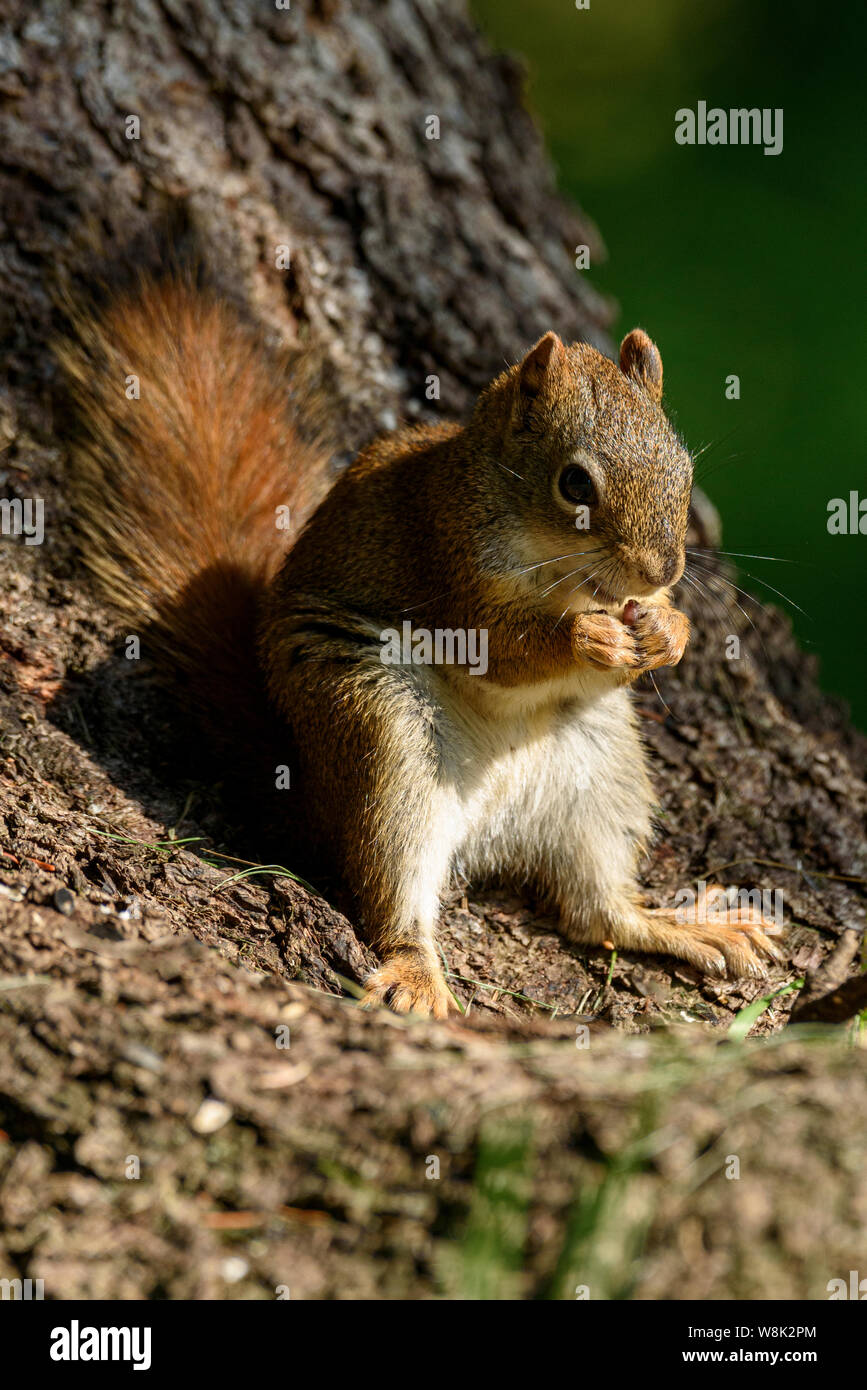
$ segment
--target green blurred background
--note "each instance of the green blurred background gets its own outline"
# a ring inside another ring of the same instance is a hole
[[[600,228],[610,259],[589,273],[593,283],[621,304],[615,334],[640,323],[661,345],[668,402],[676,424],[694,450],[714,441],[697,473],[724,518],[724,549],[785,558],[786,563],[741,559],[743,587],[788,611],[803,646],[819,655],[822,684],[849,700],[855,721],[867,729],[867,644],[862,613],[867,535],[829,535],[827,503],[856,489],[867,497],[867,469],[864,465],[865,391],[864,84],[867,29],[864,7],[764,0],[592,0],[589,11],[578,11],[573,0],[470,0],[477,19],[495,47],[522,54],[529,65],[528,101],[543,126],[564,193],[577,199]],[[677,146],[674,113],[701,100],[714,107],[784,108],[783,153],[765,157],[761,146]],[[725,400],[725,377],[739,375],[741,400]],[[783,602],[767,585],[786,592],[792,602]]]

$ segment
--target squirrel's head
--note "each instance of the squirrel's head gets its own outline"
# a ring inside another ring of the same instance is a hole
[[[482,439],[489,466],[487,485],[498,490],[510,523],[505,541],[514,560],[514,573],[553,609],[620,608],[628,598],[642,598],[675,583],[683,573],[688,510],[692,481],[692,460],[661,409],[662,363],[657,347],[641,329],[633,329],[622,341],[619,367],[587,344],[564,345],[556,333],[548,332],[516,367],[500,376],[481,396],[470,429]]]

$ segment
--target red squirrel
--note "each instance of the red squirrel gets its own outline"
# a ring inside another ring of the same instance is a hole
[[[332,482],[325,453],[302,441],[287,407],[287,384],[251,333],[219,297],[171,276],[144,280],[97,312],[77,311],[74,333],[61,352],[80,422],[73,454],[83,552],[107,594],[130,619],[151,624],[167,670],[210,724],[225,724],[241,746],[247,734],[236,693],[242,683],[264,692],[292,751],[295,828],[341,879],[356,920],[382,961],[365,986],[365,1002],[444,1018],[453,1005],[434,942],[440,902],[453,874],[529,884],[556,914],[569,941],[678,956],[707,972],[760,975],[779,952],[770,927],[749,915],[690,924],[641,904],[637,862],[651,834],[654,799],[627,686],[641,673],[681,660],[690,625],[668,596],[683,570],[693,461],[661,409],[662,363],[657,347],[639,328],[623,338],[619,366],[585,343],[565,344],[551,331],[483,391],[467,423],[404,428],[374,441]],[[484,639],[485,663],[413,658],[394,635],[408,633],[456,637]],[[276,518],[288,505],[297,531],[289,549]],[[130,373],[140,378],[139,399],[129,399],[123,384]]]

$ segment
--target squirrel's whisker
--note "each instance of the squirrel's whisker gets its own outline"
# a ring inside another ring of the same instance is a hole
[[[736,585],[725,576],[716,571],[702,570],[707,586],[705,591],[719,603],[724,602],[712,585],[714,581],[726,588],[742,595],[744,599],[755,604],[763,612],[764,608],[762,602]],[[767,659],[768,654],[766,645],[759,630],[748,613],[733,596],[730,600],[747,620],[759,639],[764,654]],[[694,576],[693,582],[696,586],[700,581]],[[698,562],[693,560],[688,563],[694,567]]]
[[[692,457],[694,466],[703,456],[727,442],[737,431],[741,426],[735,425],[727,433],[712,440],[700,447],[697,451],[693,452]]]
[[[701,466],[694,474],[693,483],[703,487],[724,468],[732,464],[744,461],[747,455],[739,453],[733,453],[710,460],[710,466]]]
[[[658,698],[663,707],[671,718],[677,719],[670,707],[661,695],[652,671],[645,673],[648,675]]]
[[[698,579],[694,573],[691,577],[685,569],[683,577],[693,584],[697,591],[722,604],[722,600],[718,594],[705,583]],[[749,615],[735,599],[731,600],[755,630],[755,625]],[[713,576],[708,572],[704,572],[706,581],[716,577],[723,578],[720,576]]]
[[[585,579],[581,580],[569,591],[569,595],[574,594],[579,588],[587,586],[593,582],[601,572],[601,567],[592,573]],[[574,573],[580,572],[576,570],[573,574],[564,578],[569,578],[574,577]],[[597,590],[599,585],[597,584]]]
[[[530,572],[541,568],[550,564],[569,559],[597,553],[603,547],[597,547],[593,550],[587,551],[572,552],[536,563],[516,572],[517,575],[522,576]]]
[[[512,476],[523,482],[527,481],[523,477],[513,470],[509,468],[498,460],[494,460],[497,464],[501,468]]]
[[[730,611],[719,596],[700,587],[697,580],[685,572],[682,578],[704,601],[712,603],[713,607],[708,614],[721,641],[724,646],[729,634],[729,629],[731,625]],[[721,612],[722,618],[717,614],[716,609]],[[734,691],[731,695],[734,699]]]
[[[788,595],[767,582],[760,577],[753,574],[742,567],[738,567],[743,575],[769,589],[809,620],[813,620],[811,615],[802,608]],[[749,594],[724,576],[714,572],[715,576],[722,582],[728,584],[746,597],[761,606],[761,601]]]
[[[711,615],[715,628],[720,634],[724,645],[731,634],[726,630],[730,617],[730,612],[720,596],[713,591],[699,586],[700,581],[686,572],[682,577],[702,598],[711,600],[722,612],[725,623],[715,613]],[[734,711],[740,706],[738,695],[722,661],[718,668],[720,677],[726,687]],[[767,652],[763,639],[747,613],[739,605],[736,605],[747,619],[758,637],[766,656]]]
[[[722,556],[738,558],[748,558],[795,564],[799,562],[791,558],[727,551],[710,548],[686,547],[687,553],[693,555],[698,554],[703,556],[717,554]]]
[[[593,562],[589,562],[588,564],[582,567],[578,567],[569,573],[556,580],[539,594],[540,599],[544,597],[560,584],[591,567]]]

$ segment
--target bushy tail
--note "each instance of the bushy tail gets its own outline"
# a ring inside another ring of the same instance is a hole
[[[235,312],[217,297],[177,276],[142,280],[134,290],[121,293],[98,312],[72,307],[73,333],[59,350],[74,411],[73,499],[84,558],[107,596],[143,636],[142,652],[167,674],[183,677],[187,695],[207,722],[225,728],[250,719],[261,694],[255,652],[256,609],[262,592],[283,558],[288,542],[328,489],[325,454],[301,441],[288,408],[289,385]]]

